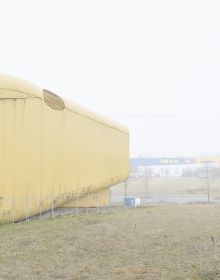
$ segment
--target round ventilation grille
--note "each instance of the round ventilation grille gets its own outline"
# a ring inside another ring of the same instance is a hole
[[[44,99],[45,103],[50,107],[55,110],[59,110],[60,111],[65,109],[65,104],[63,100],[57,95],[49,91],[44,89],[43,91]]]

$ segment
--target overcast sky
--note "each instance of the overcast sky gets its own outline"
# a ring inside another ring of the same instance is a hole
[[[0,71],[24,78],[95,111],[113,118],[129,127],[131,138],[131,156],[147,155],[164,156],[215,154],[220,154],[220,1],[208,0],[204,1],[200,0],[181,1],[176,0],[114,1],[34,0],[20,1],[0,0]]]

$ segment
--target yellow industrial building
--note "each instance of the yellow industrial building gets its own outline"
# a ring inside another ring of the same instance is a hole
[[[75,104],[70,103],[49,91],[40,88],[22,80],[5,75],[0,75],[0,168],[0,222],[6,222],[22,220],[26,217],[35,215],[54,207],[73,207],[77,206],[88,207],[94,207],[96,198],[89,198],[88,194],[104,193],[103,200],[99,204],[108,205],[109,201],[108,189],[112,186],[123,181],[128,177],[129,169],[129,134],[126,128],[87,110]]]

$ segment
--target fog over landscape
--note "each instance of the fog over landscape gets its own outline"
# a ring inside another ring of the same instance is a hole
[[[215,155],[220,153],[219,145],[220,141],[219,125],[220,121],[219,105],[220,87],[219,79],[220,73],[220,2],[215,0],[205,1],[196,0],[192,1],[89,1],[1,1],[1,13],[0,22],[1,40],[0,51],[1,71],[29,80],[62,96],[116,120],[129,127],[131,139],[131,156],[147,155],[174,156]]]
[[[0,0],[0,136],[0,241],[0,280],[52,280],[56,279],[75,280],[175,280],[220,280],[220,61],[220,0],[113,0],[109,1],[97,0]]]

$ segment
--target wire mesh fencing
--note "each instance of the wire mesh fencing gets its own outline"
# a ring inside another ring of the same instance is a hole
[[[124,204],[129,205],[138,205],[144,206],[149,204],[162,203],[220,203],[220,179],[216,178],[210,179],[207,185],[207,181],[199,178],[167,177],[163,177],[157,178],[154,177],[148,178],[141,176],[139,177],[131,177],[124,183],[112,188],[112,205],[119,205],[123,206]]]
[[[38,219],[45,219],[57,217],[70,216],[111,213],[117,207],[127,208],[138,207],[144,207],[150,204],[169,203],[220,203],[220,180],[210,180],[208,190],[206,184],[202,181],[197,179],[173,178],[151,178],[146,181],[145,178],[130,178],[126,182],[112,188],[110,192],[82,195],[75,195],[68,193],[59,196],[39,197],[27,196],[20,198],[6,198],[0,197],[0,223],[12,223],[28,221]]]
[[[111,200],[109,194],[105,193],[100,193],[96,194],[92,194],[80,196],[77,195],[67,194],[61,196],[39,197],[33,197],[27,196],[24,198],[2,198],[0,202],[0,223],[6,223],[27,222],[31,220],[41,219],[45,219],[64,216],[69,216],[88,215],[94,213],[98,214],[107,213],[111,213]]]

